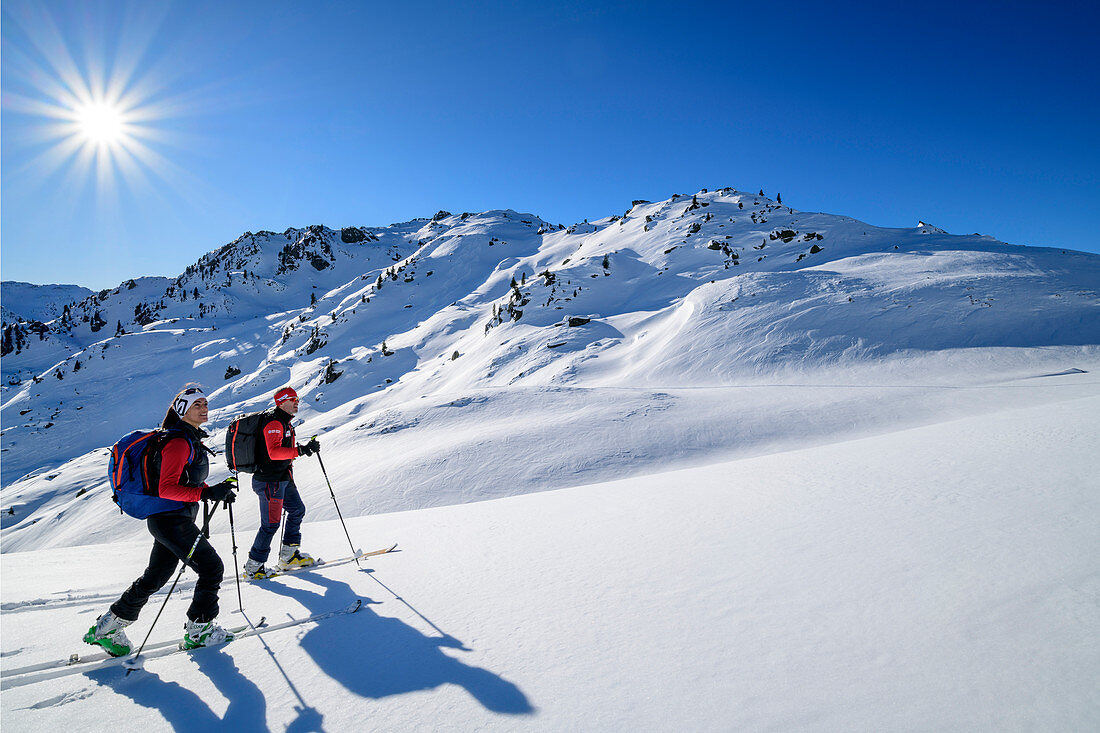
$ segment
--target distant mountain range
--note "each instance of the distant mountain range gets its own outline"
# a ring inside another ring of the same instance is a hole
[[[513,399],[510,413],[535,420],[543,404],[568,433],[571,410],[584,411],[583,390],[636,390],[624,413],[654,415],[668,407],[668,390],[723,387],[794,375],[818,375],[940,355],[963,358],[997,349],[1090,351],[1100,343],[1100,256],[1069,250],[1015,246],[977,235],[955,236],[924,223],[909,229],[878,228],[844,216],[802,212],[767,197],[726,188],[652,202],[636,201],[615,216],[565,227],[512,210],[437,215],[384,227],[310,228],[248,233],[203,257],[176,278],[138,277],[97,294],[78,287],[3,283],[3,495],[4,527],[23,530],[50,512],[81,516],[72,494],[44,489],[44,476],[60,477],[67,490],[103,489],[102,450],[129,429],[158,422],[173,394],[187,381],[206,385],[215,434],[240,412],[266,408],[276,387],[290,382],[304,398],[301,416],[313,432],[341,431],[331,448],[349,461],[364,439],[443,426],[457,408]],[[416,477],[445,471],[446,445],[434,452],[385,458],[415,488],[361,505],[363,511],[488,498],[495,490],[466,475],[451,492]],[[616,471],[638,459],[628,445],[617,458],[536,460],[527,479],[533,489],[569,483],[568,471]],[[475,419],[463,446],[510,439],[504,423],[478,439]]]
[[[39,285],[15,281],[3,281],[0,285],[3,301],[0,311],[0,317],[5,324],[21,321],[50,321],[61,316],[64,305],[77,302],[93,294],[91,290],[75,285]]]

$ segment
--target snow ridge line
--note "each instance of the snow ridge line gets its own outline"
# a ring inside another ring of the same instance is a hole
[[[65,666],[55,669],[50,669],[40,674],[29,673],[24,671],[22,675],[16,676],[21,670],[11,670],[4,673],[5,677],[0,683],[0,690],[5,690],[55,678],[116,667],[134,665],[135,657],[127,655],[120,657],[113,657],[86,664],[78,663],[71,665],[65,662],[55,662]],[[353,604],[343,608],[311,615],[300,619],[294,619],[274,625],[254,626],[246,627],[234,637],[233,641],[252,636],[258,636],[268,632],[318,621],[341,615],[352,614],[361,609],[363,599],[357,599]],[[152,652],[144,651],[138,660],[139,665],[145,660],[180,653],[193,653],[202,649],[223,647],[230,642],[187,650],[180,648],[178,640],[159,644]]]

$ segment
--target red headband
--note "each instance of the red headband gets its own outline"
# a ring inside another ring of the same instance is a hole
[[[284,387],[276,392],[274,395],[274,401],[277,406],[288,400],[298,400],[298,396],[295,390],[290,387]]]

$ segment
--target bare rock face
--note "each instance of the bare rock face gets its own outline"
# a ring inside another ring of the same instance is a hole
[[[362,242],[368,239],[367,235],[360,229],[356,227],[341,228],[341,241],[349,244]]]

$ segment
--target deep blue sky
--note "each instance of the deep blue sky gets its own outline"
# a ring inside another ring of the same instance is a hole
[[[2,279],[75,283],[99,289],[141,274],[175,276],[197,258],[245,232],[315,224],[380,226],[436,213],[511,208],[565,224],[621,213],[637,198],[656,200],[705,188],[761,189],[798,209],[847,215],[881,226],[914,226],[919,218],[955,233],[981,232],[1012,243],[1100,251],[1100,67],[1094,50],[1100,17],[1093,3],[833,3],[255,2],[104,3],[4,0],[2,24]],[[51,152],[50,121],[32,103],[49,98],[66,54],[84,79],[101,69],[158,118],[139,123],[146,149],[136,169],[122,171],[105,155],[106,173]]]

